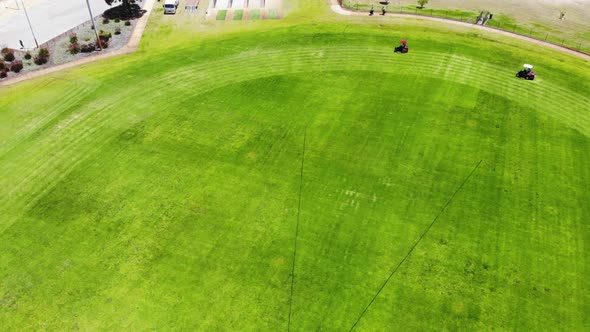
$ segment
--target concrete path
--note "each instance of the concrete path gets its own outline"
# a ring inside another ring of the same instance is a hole
[[[14,0],[2,0],[0,3],[0,46],[5,46],[16,49],[21,48],[19,40],[22,40],[26,48],[31,49],[36,46],[22,6],[23,2],[26,7],[37,42],[40,45],[57,36],[89,20],[90,17],[85,0],[21,0],[16,1]],[[111,8],[102,0],[90,0],[90,6],[95,17],[103,13],[106,9]]]
[[[0,87],[8,86],[16,83],[58,71],[103,59],[126,54],[132,53],[138,48],[139,44],[153,7],[155,0],[144,0],[145,4],[144,8],[147,12],[139,19],[131,36],[129,41],[126,45],[119,49],[111,52],[98,54],[99,55],[84,58],[74,61],[25,74],[6,80],[0,82]]]

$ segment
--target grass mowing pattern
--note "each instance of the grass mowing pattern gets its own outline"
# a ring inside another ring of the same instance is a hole
[[[358,325],[360,329],[398,328],[559,328],[576,329],[583,325],[588,302],[586,273],[588,266],[583,245],[589,234],[584,222],[590,214],[586,204],[590,130],[584,79],[574,86],[568,85],[577,63],[554,64],[544,59],[539,81],[525,82],[514,79],[512,53],[495,53],[493,43],[454,36],[453,49],[432,42],[437,33],[413,40],[413,52],[405,56],[394,55],[384,41],[393,37],[376,27],[349,27],[345,36],[340,25],[324,25],[309,31],[286,29],[212,40],[196,46],[187,41],[184,52],[165,47],[148,55],[139,53],[114,64],[87,67],[63,82],[47,77],[0,94],[1,139],[0,153],[0,264],[0,293],[3,297],[0,323],[10,329],[125,328],[144,329],[244,329],[283,330],[287,325],[294,231],[300,189],[301,208],[292,309],[292,330],[348,329],[380,286],[472,168],[474,158],[486,160],[403,265],[394,282],[387,285]],[[301,188],[301,134],[306,128],[305,181]],[[259,48],[251,53],[249,46],[256,41]],[[41,100],[30,100],[32,90]],[[64,95],[68,88],[78,93]]]

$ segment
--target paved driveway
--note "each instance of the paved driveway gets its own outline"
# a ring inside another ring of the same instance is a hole
[[[37,41],[41,44],[66,31],[84,22],[89,20],[88,10],[86,4],[86,0],[22,0],[26,6]],[[0,0],[0,47],[20,48],[19,40],[22,40],[26,48],[34,48],[35,44],[23,10],[21,0]],[[89,0],[94,16],[99,15],[110,7],[102,0]]]

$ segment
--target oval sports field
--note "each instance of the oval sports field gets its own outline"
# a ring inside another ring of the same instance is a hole
[[[155,8],[137,52],[46,75],[0,89],[0,326],[8,330],[189,330],[292,331],[485,330],[587,330],[590,298],[588,294],[590,194],[590,71],[587,60],[491,32],[411,18],[344,17],[331,12],[327,3],[286,2],[284,20],[230,22],[202,21],[181,15],[165,17]],[[534,63],[537,79],[531,82],[514,78],[523,63]],[[392,53],[400,38],[409,40],[409,54]]]

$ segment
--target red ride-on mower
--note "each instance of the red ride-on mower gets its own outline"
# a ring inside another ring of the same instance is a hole
[[[517,71],[516,77],[519,78],[527,80],[534,80],[536,75],[535,72],[532,71],[533,66],[529,64],[525,64],[523,69],[518,72]]]
[[[401,45],[399,46],[394,48],[394,52],[397,53],[407,53],[409,52],[409,48],[407,45],[407,40],[402,40],[400,41]]]

